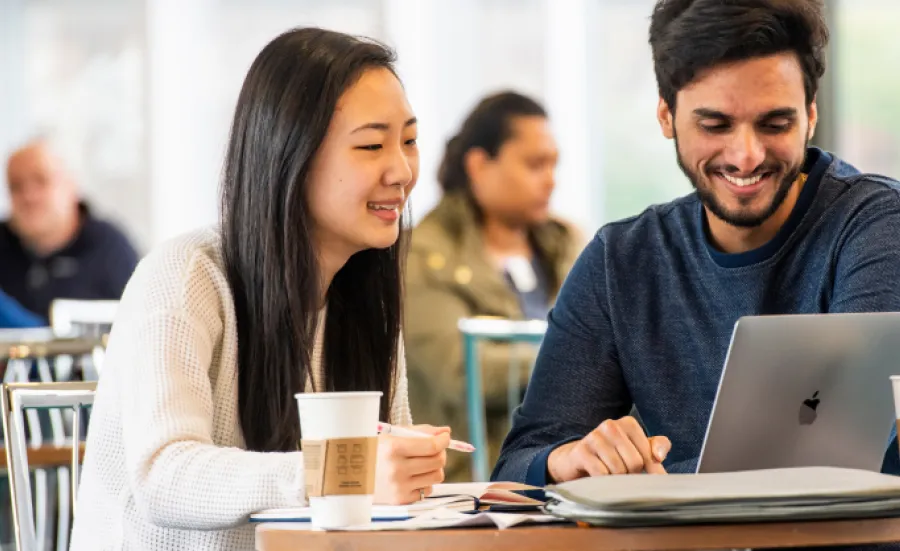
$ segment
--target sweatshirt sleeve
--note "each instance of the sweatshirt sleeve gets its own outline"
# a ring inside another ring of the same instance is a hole
[[[632,404],[619,361],[608,311],[605,265],[605,247],[602,234],[598,234],[579,258],[563,285],[556,303],[548,318],[548,327],[523,404],[514,413],[512,430],[505,441],[492,479],[525,482],[539,486],[546,485],[546,465],[550,452],[561,444],[582,438],[605,420],[627,415]]]

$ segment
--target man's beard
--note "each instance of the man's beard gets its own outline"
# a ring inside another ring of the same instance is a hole
[[[705,207],[718,218],[730,225],[742,228],[754,228],[760,226],[774,214],[783,204],[794,182],[801,172],[805,159],[805,152],[808,146],[808,138],[804,144],[804,161],[788,170],[782,179],[768,207],[759,213],[728,211],[718,200],[713,189],[713,184],[711,176],[706,175],[706,185],[701,185],[700,176],[689,169],[683,161],[678,142],[677,134],[674,138],[675,144],[677,161],[679,166],[697,192],[699,198]]]

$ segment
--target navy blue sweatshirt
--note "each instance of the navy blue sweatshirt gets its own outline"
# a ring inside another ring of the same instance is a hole
[[[703,206],[695,193],[602,228],[582,254],[564,284],[548,319],[549,324],[524,401],[514,416],[513,427],[504,444],[493,478],[545,485],[547,456],[559,444],[583,437],[605,420],[625,416],[634,405],[650,434],[670,437],[673,447],[664,464],[669,472],[694,472],[707,427],[734,324],[739,317],[749,315],[900,311],[900,183],[880,176],[860,174],[856,169],[824,152],[811,147],[803,170],[809,177],[786,224],[768,244],[741,254],[722,254],[709,243]],[[897,441],[886,432],[884,471],[900,475]]]

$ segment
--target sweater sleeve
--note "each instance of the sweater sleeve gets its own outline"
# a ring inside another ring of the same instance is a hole
[[[523,404],[516,411],[511,432],[506,438],[492,479],[518,481],[539,485],[546,485],[546,463],[550,450],[563,443],[582,438],[606,419],[628,415],[632,402],[619,362],[609,317],[605,271],[605,245],[599,233],[579,258],[562,287],[555,306],[548,317],[548,327]]]
[[[157,527],[187,530],[221,530],[244,524],[251,513],[262,509],[305,505],[302,452],[253,452],[243,449],[243,439],[234,421],[216,422],[236,419],[237,394],[232,384],[219,384],[222,377],[237,378],[236,369],[222,365],[222,356],[236,354],[226,303],[227,283],[214,263],[195,245],[178,244],[159,248],[140,263],[124,294],[107,350],[107,362],[99,387],[110,384],[117,406],[121,433],[125,481],[137,512]],[[100,413],[95,406],[92,428]],[[98,401],[106,391],[98,387]]]
[[[147,316],[133,327],[134,363],[128,370],[128,376],[121,377],[119,390],[123,405],[122,418],[126,468],[137,506],[153,524],[168,528],[203,530],[223,529],[246,522],[250,513],[265,508],[299,506],[305,502],[302,452],[280,453],[262,453],[215,446],[212,439],[214,410],[222,406],[213,395],[209,375],[214,346],[203,325],[183,312],[167,311]]]

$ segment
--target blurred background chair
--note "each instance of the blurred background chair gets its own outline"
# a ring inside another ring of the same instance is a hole
[[[84,356],[81,367],[83,380],[98,380],[102,368],[105,351],[106,341],[113,324],[119,302],[112,300],[80,300],[58,299],[51,302],[50,319],[53,334],[57,338],[70,338],[93,339],[98,343],[88,358]],[[57,378],[58,381],[67,379]]]
[[[6,435],[6,467],[9,473],[11,498],[13,505],[13,526],[17,551],[28,551],[46,548],[46,518],[41,519],[41,507],[31,496],[30,469],[56,466],[59,474],[65,474],[70,483],[65,485],[61,476],[59,503],[60,522],[57,528],[57,551],[68,549],[70,519],[74,515],[77,490],[79,465],[83,455],[80,418],[82,409],[92,405],[96,382],[66,382],[62,383],[4,383],[0,397],[3,427]],[[29,423],[30,438],[26,437],[26,415],[37,410],[49,410],[59,413],[61,408],[70,408],[73,418],[71,436],[67,437],[57,426],[53,429],[53,447],[47,447],[35,430],[36,426]],[[59,466],[67,460],[71,462],[71,468]],[[36,515],[32,517],[33,505],[38,505]]]
[[[29,493],[35,516],[30,516],[35,546],[27,549],[55,549],[62,551],[67,549],[71,517],[70,502],[71,475],[66,459],[71,448],[71,439],[76,430],[80,433],[86,429],[86,417],[58,409],[40,409],[28,408],[23,415],[24,423],[23,436],[28,442],[29,470],[22,471],[19,476],[27,481],[30,477],[35,490]],[[86,364],[90,365],[97,354],[102,355],[103,339],[92,337],[69,339],[55,338],[51,327],[22,330],[0,330],[0,367],[4,384],[22,384],[30,381],[42,384],[54,384],[60,381],[78,380],[96,370],[82,368]],[[3,491],[0,510],[3,515],[3,543],[9,543],[14,537],[9,532],[11,512],[13,517],[12,528],[17,525],[11,504],[4,496],[11,495]],[[3,484],[9,483],[12,492],[13,477],[0,479]],[[8,446],[10,439],[4,424],[4,445]],[[1,454],[3,469],[10,467],[6,456]]]
[[[50,317],[50,322],[54,335],[60,338],[91,336],[99,337],[109,333],[117,312],[119,301],[115,300],[80,300],[58,299],[51,302]]]
[[[466,398],[470,441],[477,449],[472,455],[472,480],[477,481],[487,481],[490,475],[490,471],[484,396],[482,389],[482,375],[479,351],[479,344],[484,341],[540,344],[546,331],[547,322],[538,320],[521,321],[481,318],[464,318],[459,320],[458,327],[463,339],[466,385]],[[512,358],[510,368],[507,401],[510,420],[513,410],[519,405],[521,393],[519,371],[521,363]],[[533,365],[529,362],[528,369],[532,369]]]

